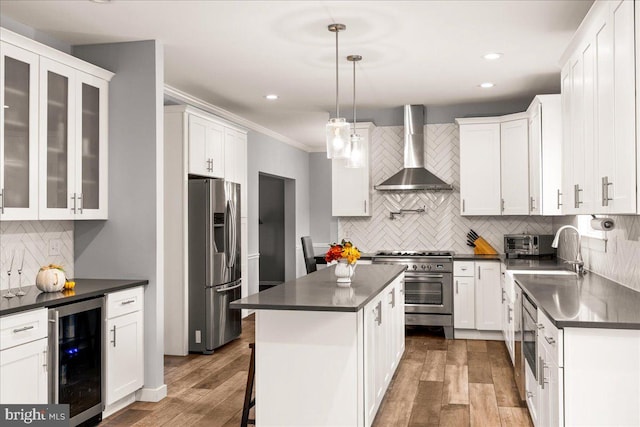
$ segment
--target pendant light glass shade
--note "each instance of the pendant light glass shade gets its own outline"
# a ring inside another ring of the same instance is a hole
[[[348,168],[360,168],[364,167],[364,158],[365,154],[363,148],[362,137],[354,131],[355,132],[351,134],[350,139],[351,151],[350,156],[345,165]]]
[[[326,126],[327,154],[327,158],[332,159],[345,159],[349,158],[351,153],[350,134],[350,126],[344,118],[331,118]]]

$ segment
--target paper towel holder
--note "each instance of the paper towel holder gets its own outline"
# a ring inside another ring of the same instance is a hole
[[[592,229],[602,231],[612,231],[615,227],[615,221],[611,218],[598,218],[594,215],[591,215],[592,219],[590,224]]]

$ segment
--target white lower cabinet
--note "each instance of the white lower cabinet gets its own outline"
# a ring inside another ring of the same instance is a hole
[[[501,263],[496,261],[455,261],[454,266],[453,300],[454,304],[454,329],[459,330],[466,330],[487,331],[491,334],[502,331],[502,318],[503,314],[502,307]],[[473,336],[467,335],[463,337],[471,339],[483,339],[483,336],[477,334]],[[495,339],[495,336],[491,338],[485,335],[484,338]]]
[[[0,321],[0,404],[46,404],[48,400],[48,334],[47,309],[37,309],[29,311],[3,316]]]
[[[539,385],[533,373],[526,362],[525,365],[525,391],[526,395],[525,397],[530,416],[534,425],[535,426],[539,426],[539,395]]]
[[[454,328],[459,329],[475,329],[475,282],[474,277],[454,277]]]
[[[383,398],[404,351],[404,279],[402,275],[389,285],[377,296],[364,307],[364,380],[365,426],[371,425],[379,408]]]
[[[0,404],[46,404],[48,397],[48,388],[47,357],[48,341],[46,337],[38,340],[0,351],[0,396]]]
[[[501,331],[501,294],[500,263],[489,261],[477,261],[475,266],[476,274],[476,329],[480,330],[497,331]]]
[[[143,289],[139,287],[114,293],[107,295],[107,332],[104,343],[106,347],[106,406],[111,404],[134,392],[143,386],[144,378],[143,301]]]

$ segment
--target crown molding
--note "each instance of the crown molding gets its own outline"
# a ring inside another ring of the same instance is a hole
[[[314,148],[306,144],[301,143],[288,137],[249,120],[203,100],[166,84],[164,85],[164,94],[176,100],[198,108],[234,123],[268,136],[276,140],[291,146],[302,150],[306,152],[315,152]]]

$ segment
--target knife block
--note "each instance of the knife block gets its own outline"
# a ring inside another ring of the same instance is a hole
[[[497,253],[495,249],[484,239],[482,237],[478,237],[474,242],[475,246],[476,245],[474,249],[474,253],[478,255],[496,255]]]

